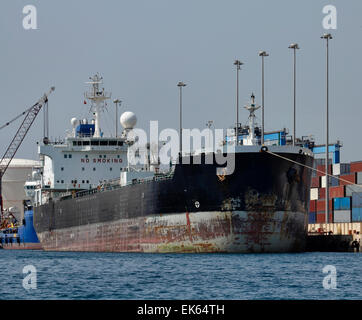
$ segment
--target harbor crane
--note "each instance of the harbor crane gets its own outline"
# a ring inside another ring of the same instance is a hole
[[[51,87],[48,93],[45,94],[32,106],[13,119],[1,126],[0,130],[6,127],[19,118],[24,115],[26,115],[11,142],[0,161],[0,197],[1,221],[3,216],[3,211],[2,184],[2,179],[5,173],[11,162],[29,130],[42,107],[48,103],[48,97],[55,89],[55,87]],[[48,139],[45,136],[44,139]]]

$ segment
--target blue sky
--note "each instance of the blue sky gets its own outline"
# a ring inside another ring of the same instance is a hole
[[[287,48],[290,43],[296,42],[301,46],[297,58],[297,136],[313,134],[317,143],[325,143],[325,42],[319,38],[325,31],[322,26],[323,6],[331,4],[337,7],[337,30],[329,30],[334,37],[330,44],[330,142],[339,139],[343,142],[341,161],[362,160],[361,135],[362,113],[360,103],[362,94],[360,77],[361,71],[360,59],[362,23],[360,17],[362,13],[362,2],[358,0],[343,1],[249,0],[183,0],[113,0],[98,1],[88,0],[67,1],[43,0],[3,0],[0,9],[1,72],[0,85],[2,97],[0,126],[32,104],[53,84],[56,88],[49,101],[50,133],[52,137],[63,137],[72,117],[85,118],[89,106],[82,103],[88,77],[99,71],[104,77],[104,87],[123,100],[122,111],[129,110],[137,114],[139,127],[147,129],[150,120],[159,120],[160,128],[178,128],[178,80],[188,83],[183,95],[184,111],[184,127],[204,129],[207,120],[213,120],[217,128],[227,128],[235,122],[235,70],[233,63],[236,58],[245,63],[240,73],[240,117],[242,124],[247,122],[247,113],[242,107],[248,102],[251,92],[255,92],[257,103],[261,101],[261,61],[257,51],[266,50],[270,55],[265,61],[265,130],[274,130],[288,127],[292,133],[293,105],[292,76],[292,51]],[[36,141],[40,141],[42,134],[42,113],[36,121],[16,156],[37,159]],[[25,30],[22,25],[24,5],[37,6],[38,30]],[[9,128],[1,130],[0,139],[3,153],[21,122],[17,122]],[[114,132],[114,107],[112,103],[104,116],[102,128],[107,132]]]

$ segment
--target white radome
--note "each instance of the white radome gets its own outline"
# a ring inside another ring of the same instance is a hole
[[[74,117],[70,119],[72,120],[70,121],[72,126],[75,127],[77,122],[77,118]]]
[[[38,172],[34,170],[33,172],[32,170],[32,179],[36,179],[38,175]]]
[[[120,118],[120,122],[124,129],[133,129],[137,122],[137,118],[135,114],[133,112],[127,111],[123,113]]]

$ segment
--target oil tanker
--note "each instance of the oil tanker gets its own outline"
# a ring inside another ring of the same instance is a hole
[[[94,118],[90,122],[73,118],[71,122],[73,128],[64,141],[51,142],[46,140],[38,149],[43,166],[40,187],[34,191],[34,227],[44,250],[71,251],[128,252],[232,252],[236,253],[285,252],[299,252],[305,249],[308,219],[311,172],[309,168],[313,167],[313,154],[309,146],[310,141],[303,141],[295,146],[289,142],[285,130],[264,135],[264,145],[261,144],[261,131],[255,122],[255,112],[258,108],[252,95],[252,102],[247,108],[250,113],[248,125],[235,127],[234,134],[226,136],[220,149],[214,151],[204,148],[189,154],[182,153],[166,168],[150,165],[137,169],[130,166],[129,150],[132,144],[125,133],[136,125],[136,116],[130,112],[123,113],[120,120],[124,130],[120,137],[105,137],[100,128],[100,111],[111,94],[100,89],[101,78],[97,74],[90,80],[91,90],[84,95],[90,102]],[[229,173],[226,166],[221,171],[217,157],[220,153],[225,156],[230,155],[235,161],[234,170]],[[233,144],[232,152],[228,147]]]

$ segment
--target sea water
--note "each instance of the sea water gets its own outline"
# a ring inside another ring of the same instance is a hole
[[[0,250],[0,299],[146,299],[211,299],[251,300],[269,299],[362,299],[362,253],[321,253],[277,254],[160,254],[114,253],[64,252],[49,252],[25,250]]]

